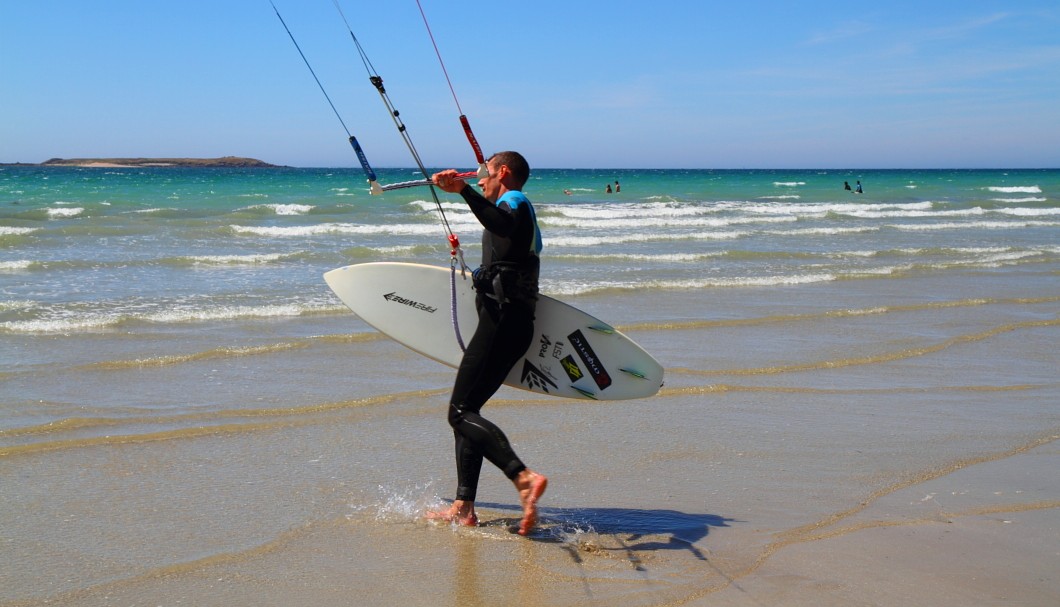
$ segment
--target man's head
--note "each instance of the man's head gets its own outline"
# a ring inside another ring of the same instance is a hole
[[[529,178],[530,168],[525,158],[517,152],[511,151],[504,151],[494,154],[487,162],[487,167],[489,171],[489,176],[479,180],[479,185],[482,189],[484,197],[495,203],[505,192],[513,190],[521,190]]]

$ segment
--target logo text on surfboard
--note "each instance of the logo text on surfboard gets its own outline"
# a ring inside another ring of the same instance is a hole
[[[401,304],[433,314],[437,309],[436,307],[425,304],[399,296],[394,291],[383,296],[388,301]]]
[[[568,339],[583,362],[586,366],[589,373],[598,387],[602,390],[605,389],[612,384],[612,380],[609,374],[580,330],[576,330],[573,334],[568,335]]]

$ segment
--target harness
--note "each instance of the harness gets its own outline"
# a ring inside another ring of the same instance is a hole
[[[504,204],[513,212],[525,211],[529,213],[533,233],[529,240],[529,246],[524,258],[518,261],[493,261],[483,264],[473,272],[473,286],[477,292],[495,301],[502,306],[513,301],[534,302],[537,298],[538,290],[537,286],[540,266],[539,254],[542,248],[542,242],[534,208],[522,191],[509,190],[496,201],[497,206]]]
[[[538,289],[537,282],[539,263],[537,256],[533,254],[531,263],[497,262],[481,266],[473,271],[472,276],[474,289],[479,293],[497,302],[501,305],[515,301],[533,302],[537,300]]]

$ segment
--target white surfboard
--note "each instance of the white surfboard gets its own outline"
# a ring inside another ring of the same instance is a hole
[[[504,382],[509,386],[562,397],[614,400],[648,397],[656,393],[663,383],[663,368],[655,359],[629,338],[609,325],[567,304],[543,295],[537,301],[534,341]],[[409,263],[382,262],[351,265],[324,273],[325,281],[344,303],[369,325],[415,351],[449,366],[457,367],[463,355],[454,325],[458,325],[464,345],[470,341],[478,322],[470,273],[465,277],[456,272],[456,323],[453,318],[451,272],[449,268]]]

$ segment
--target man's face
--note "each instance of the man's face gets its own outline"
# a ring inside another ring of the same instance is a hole
[[[487,164],[489,176],[480,179],[478,183],[484,197],[492,202],[496,202],[502,194],[501,172],[507,170],[506,166],[500,165],[494,160],[490,160]]]

